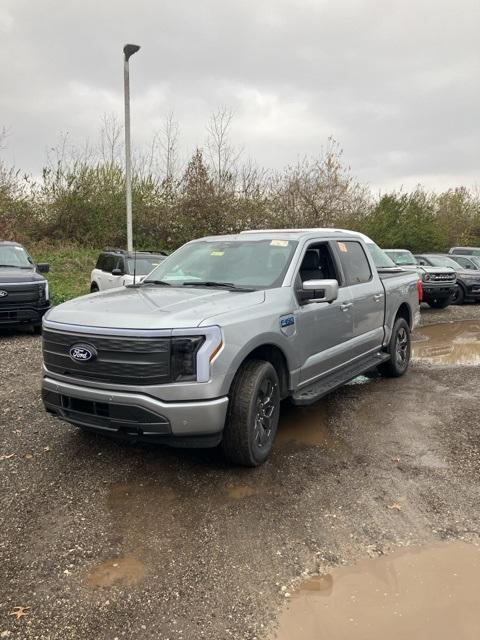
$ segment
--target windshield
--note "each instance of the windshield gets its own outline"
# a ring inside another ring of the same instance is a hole
[[[377,269],[395,268],[396,266],[392,259],[377,245],[372,242],[367,242],[366,245],[370,253],[374,263]]]
[[[444,256],[431,256],[427,256],[429,261],[433,266],[444,267],[450,267],[454,269],[458,269],[459,265],[452,259],[448,257]]]
[[[0,247],[0,268],[5,267],[26,268],[30,269],[34,266],[26,251],[22,247],[14,245],[4,245]]]
[[[136,267],[134,264],[135,260],[132,258],[127,259],[127,274],[133,275],[135,270],[136,275],[145,275],[149,273],[162,262],[164,258],[159,256],[155,256],[147,257],[142,256],[136,258]]]
[[[212,286],[216,283],[228,283],[236,287],[259,289],[276,287],[281,285],[298,242],[282,239],[267,239],[263,240],[222,241],[218,240],[192,242],[181,247],[157,267],[144,282],[160,281],[175,286],[205,282]]]
[[[387,255],[392,258],[396,265],[401,266],[407,266],[418,265],[413,255],[410,251],[404,251],[386,251]]]

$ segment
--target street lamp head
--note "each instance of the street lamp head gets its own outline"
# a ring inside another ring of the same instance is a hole
[[[124,54],[125,56],[125,60],[128,61],[130,57],[134,54],[139,51],[140,47],[139,45],[131,44],[126,44],[123,49]]]

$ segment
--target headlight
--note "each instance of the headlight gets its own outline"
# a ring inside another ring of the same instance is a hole
[[[195,329],[176,329],[172,331],[171,354],[171,381],[185,381],[208,382],[211,376],[211,366],[222,351],[224,343],[221,330],[217,325]]]
[[[49,285],[48,281],[45,281],[45,298],[48,303],[49,300]]]
[[[424,273],[422,276],[422,280],[425,282],[430,280],[430,275],[428,273]]]
[[[174,382],[183,381],[195,381],[197,376],[197,353],[205,340],[205,336],[189,336],[187,337],[176,337],[172,338],[171,347],[171,378]]]

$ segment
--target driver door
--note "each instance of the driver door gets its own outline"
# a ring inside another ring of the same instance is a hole
[[[306,246],[296,278],[296,288],[298,292],[304,281],[316,279],[336,279],[339,283],[338,298],[331,303],[319,302],[309,302],[302,305],[297,292],[298,308],[294,314],[297,327],[297,346],[300,363],[300,385],[306,385],[329,373],[349,360],[353,337],[353,303],[350,288],[342,285],[342,275],[329,242],[313,243]],[[318,258],[314,257],[316,252]]]

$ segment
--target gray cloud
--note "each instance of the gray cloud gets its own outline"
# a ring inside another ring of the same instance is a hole
[[[180,122],[184,154],[205,141],[205,124],[211,111],[221,104],[230,105],[236,114],[232,131],[233,141],[260,164],[279,168],[300,156],[318,153],[330,134],[339,141],[355,176],[377,188],[408,186],[421,182],[438,189],[479,182],[480,158],[480,50],[477,33],[480,22],[479,0],[410,0],[386,2],[382,0],[246,0],[234,2],[227,0],[100,1],[3,0],[0,12],[1,91],[0,96],[0,124],[12,130],[4,156],[22,168],[39,174],[48,147],[66,130],[75,141],[94,140],[103,113],[114,112],[122,119],[122,45],[128,41],[141,43],[142,49],[132,60],[132,114],[136,147],[147,144],[167,113],[173,111]]]

